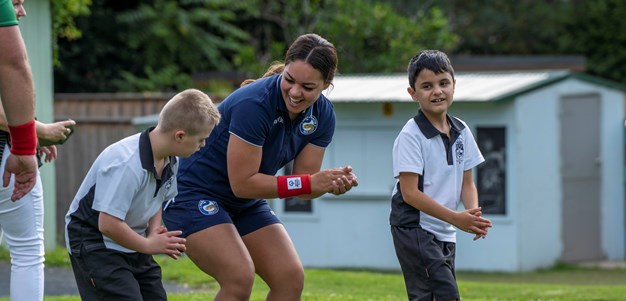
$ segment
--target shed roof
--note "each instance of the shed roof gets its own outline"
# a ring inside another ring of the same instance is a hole
[[[491,72],[461,72],[455,73],[456,82],[455,95],[455,101],[481,102],[490,101],[496,101],[511,98],[562,80],[570,77],[574,77],[621,90],[626,90],[624,86],[595,77],[563,70],[557,71],[551,70],[549,71],[513,71]],[[382,75],[373,74],[369,75],[337,75],[332,83],[334,87],[324,92],[333,102],[405,102],[412,101],[406,90],[408,86],[408,79],[406,74],[398,74]]]

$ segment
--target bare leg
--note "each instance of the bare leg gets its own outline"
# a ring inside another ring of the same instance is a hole
[[[294,246],[285,229],[282,224],[272,224],[244,236],[243,240],[249,251],[255,266],[257,274],[269,285],[270,291],[266,300],[271,301],[295,301],[300,300],[304,285],[304,273],[303,268]]]
[[[245,301],[249,300],[254,282],[254,266],[251,257],[233,224],[220,224],[187,236],[186,248],[186,253],[193,262],[204,272],[216,279],[220,286],[220,288],[214,300],[219,301]]]

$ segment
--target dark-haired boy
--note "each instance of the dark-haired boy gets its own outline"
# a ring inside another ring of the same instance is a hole
[[[442,52],[435,50],[423,50],[411,59],[408,68],[409,83],[408,92],[420,108],[418,114],[407,122],[395,140],[393,151],[393,172],[398,181],[393,191],[390,217],[391,231],[397,256],[402,269],[409,301],[434,300],[443,301],[460,299],[456,282],[454,268],[456,237],[454,226],[464,231],[475,234],[474,240],[487,235],[487,229],[492,226],[490,221],[481,217],[482,213],[478,203],[477,190],[473,180],[472,169],[484,161],[469,128],[463,121],[447,114],[448,109],[452,104],[455,85],[454,72],[448,57]],[[465,207],[465,211],[455,211],[461,199]]]

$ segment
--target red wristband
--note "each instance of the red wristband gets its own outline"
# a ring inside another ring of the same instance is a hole
[[[294,196],[310,194],[311,190],[310,175],[308,174],[303,174],[299,175],[279,176],[277,178],[278,194],[279,198],[285,198]]]
[[[35,120],[22,125],[18,126],[8,126],[11,140],[11,153],[15,155],[36,155],[37,140],[36,131]]]

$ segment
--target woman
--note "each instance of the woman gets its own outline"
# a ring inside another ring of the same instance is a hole
[[[332,139],[335,125],[335,117],[332,103],[320,93],[331,85],[338,62],[335,46],[316,34],[306,34],[298,38],[287,51],[282,73],[262,78],[235,91],[218,106],[223,119],[207,139],[205,147],[191,157],[181,160],[178,181],[179,196],[164,205],[163,219],[169,230],[183,230],[182,236],[187,238],[187,255],[204,272],[216,279],[221,287],[214,300],[249,300],[256,272],[271,288],[266,300],[300,300],[304,284],[304,274],[302,265],[291,240],[265,199],[295,196],[304,199],[316,198],[326,193],[343,194],[359,184],[350,166],[320,171],[325,149]],[[293,159],[293,175],[275,177],[276,172]]]

